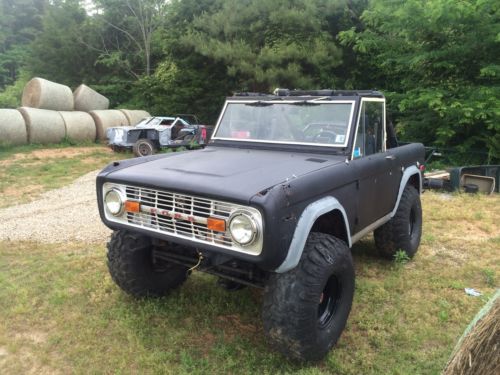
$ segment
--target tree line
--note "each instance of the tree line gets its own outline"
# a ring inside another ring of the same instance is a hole
[[[35,75],[75,87],[83,81],[110,98],[112,105],[143,108],[155,114],[196,113],[204,122],[214,123],[225,97],[236,91],[271,92],[276,87],[296,88],[375,89],[383,91],[388,100],[388,109],[401,139],[422,142],[429,146],[453,148],[477,162],[498,162],[500,158],[500,35],[499,2],[494,0],[147,0],[0,0],[0,107],[16,107],[24,82]]]

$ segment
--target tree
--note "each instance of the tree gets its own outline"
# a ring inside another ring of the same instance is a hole
[[[36,38],[32,44],[29,62],[29,69],[35,75],[40,75],[49,79],[69,85],[75,86],[86,80],[96,81],[92,77],[104,73],[95,68],[95,62],[99,55],[91,49],[87,49],[80,41],[81,34],[93,34],[88,21],[88,16],[78,0],[56,1],[48,5],[43,20],[43,30]]]
[[[187,34],[181,38],[183,43],[192,47],[195,52],[226,66],[228,76],[236,80],[240,89],[267,92],[274,87],[281,86],[293,88],[330,87],[335,86],[336,80],[332,73],[333,69],[341,63],[341,52],[328,28],[328,16],[342,12],[345,1],[333,2],[325,0],[316,1],[294,0],[278,0],[271,2],[264,0],[245,1],[229,0],[217,0],[211,7],[211,12],[204,13],[194,18]]]
[[[500,37],[499,2],[492,0],[426,0],[379,0],[370,2],[370,7],[362,14],[363,30],[352,29],[339,34],[344,45],[351,45],[358,56],[358,61],[371,65],[370,69],[378,73],[371,77],[379,88],[386,91],[398,122],[398,132],[405,139],[422,141],[429,145],[452,146],[464,152],[476,149],[487,151],[489,161],[500,160]]]
[[[91,46],[95,50],[100,52],[99,63],[107,65],[119,65],[130,75],[136,79],[143,75],[149,76],[152,71],[152,61],[154,50],[153,40],[164,24],[169,2],[162,0],[97,0],[94,24],[101,30],[101,44]],[[133,59],[138,59],[142,64],[134,64]]]
[[[0,89],[15,82],[29,55],[29,47],[31,43],[42,29],[42,17],[46,4],[46,0],[0,0]]]

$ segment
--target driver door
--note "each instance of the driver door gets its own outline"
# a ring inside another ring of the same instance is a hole
[[[380,98],[362,98],[352,156],[352,163],[356,166],[358,178],[357,182],[358,198],[357,217],[355,221],[355,232],[358,232],[392,211],[396,201],[401,174],[396,157],[391,150],[386,150],[385,139],[385,100]]]

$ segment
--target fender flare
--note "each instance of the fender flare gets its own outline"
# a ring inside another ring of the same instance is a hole
[[[419,179],[419,184],[418,191],[420,195],[422,192],[422,176],[420,170],[414,164],[404,170],[400,185],[397,199],[394,207],[390,215],[391,219],[395,215],[399,206],[402,195],[407,184],[411,177],[417,174]]]
[[[316,220],[322,215],[335,210],[339,210],[342,215],[346,229],[349,249],[354,242],[369,231],[376,228],[371,225],[362,230],[353,237],[351,237],[349,225],[344,207],[340,203],[337,199],[331,196],[327,196],[309,204],[303,212],[297,224],[288,252],[287,257],[274,272],[281,273],[286,272],[296,267],[299,262],[310,231]],[[380,220],[376,222],[376,227],[380,226],[391,219],[396,213],[405,188],[408,182],[412,176],[418,175],[419,181],[419,195],[422,191],[422,178],[420,170],[414,164],[404,170],[401,180],[397,199],[393,210],[387,215]]]
[[[299,218],[288,252],[287,256],[280,266],[274,271],[278,273],[282,273],[290,270],[296,267],[300,260],[307,239],[310,231],[316,220],[322,215],[335,210],[339,210],[342,215],[346,229],[349,248],[351,245],[351,239],[349,226],[346,213],[344,208],[337,199],[331,196],[327,196],[312,203],[307,206]]]

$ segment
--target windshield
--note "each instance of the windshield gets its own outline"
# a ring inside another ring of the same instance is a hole
[[[350,101],[321,102],[307,101],[285,102],[269,102],[256,101],[252,102],[228,102],[213,139],[222,139],[254,141],[264,142],[321,145],[343,147],[347,145],[349,131],[354,103]]]

